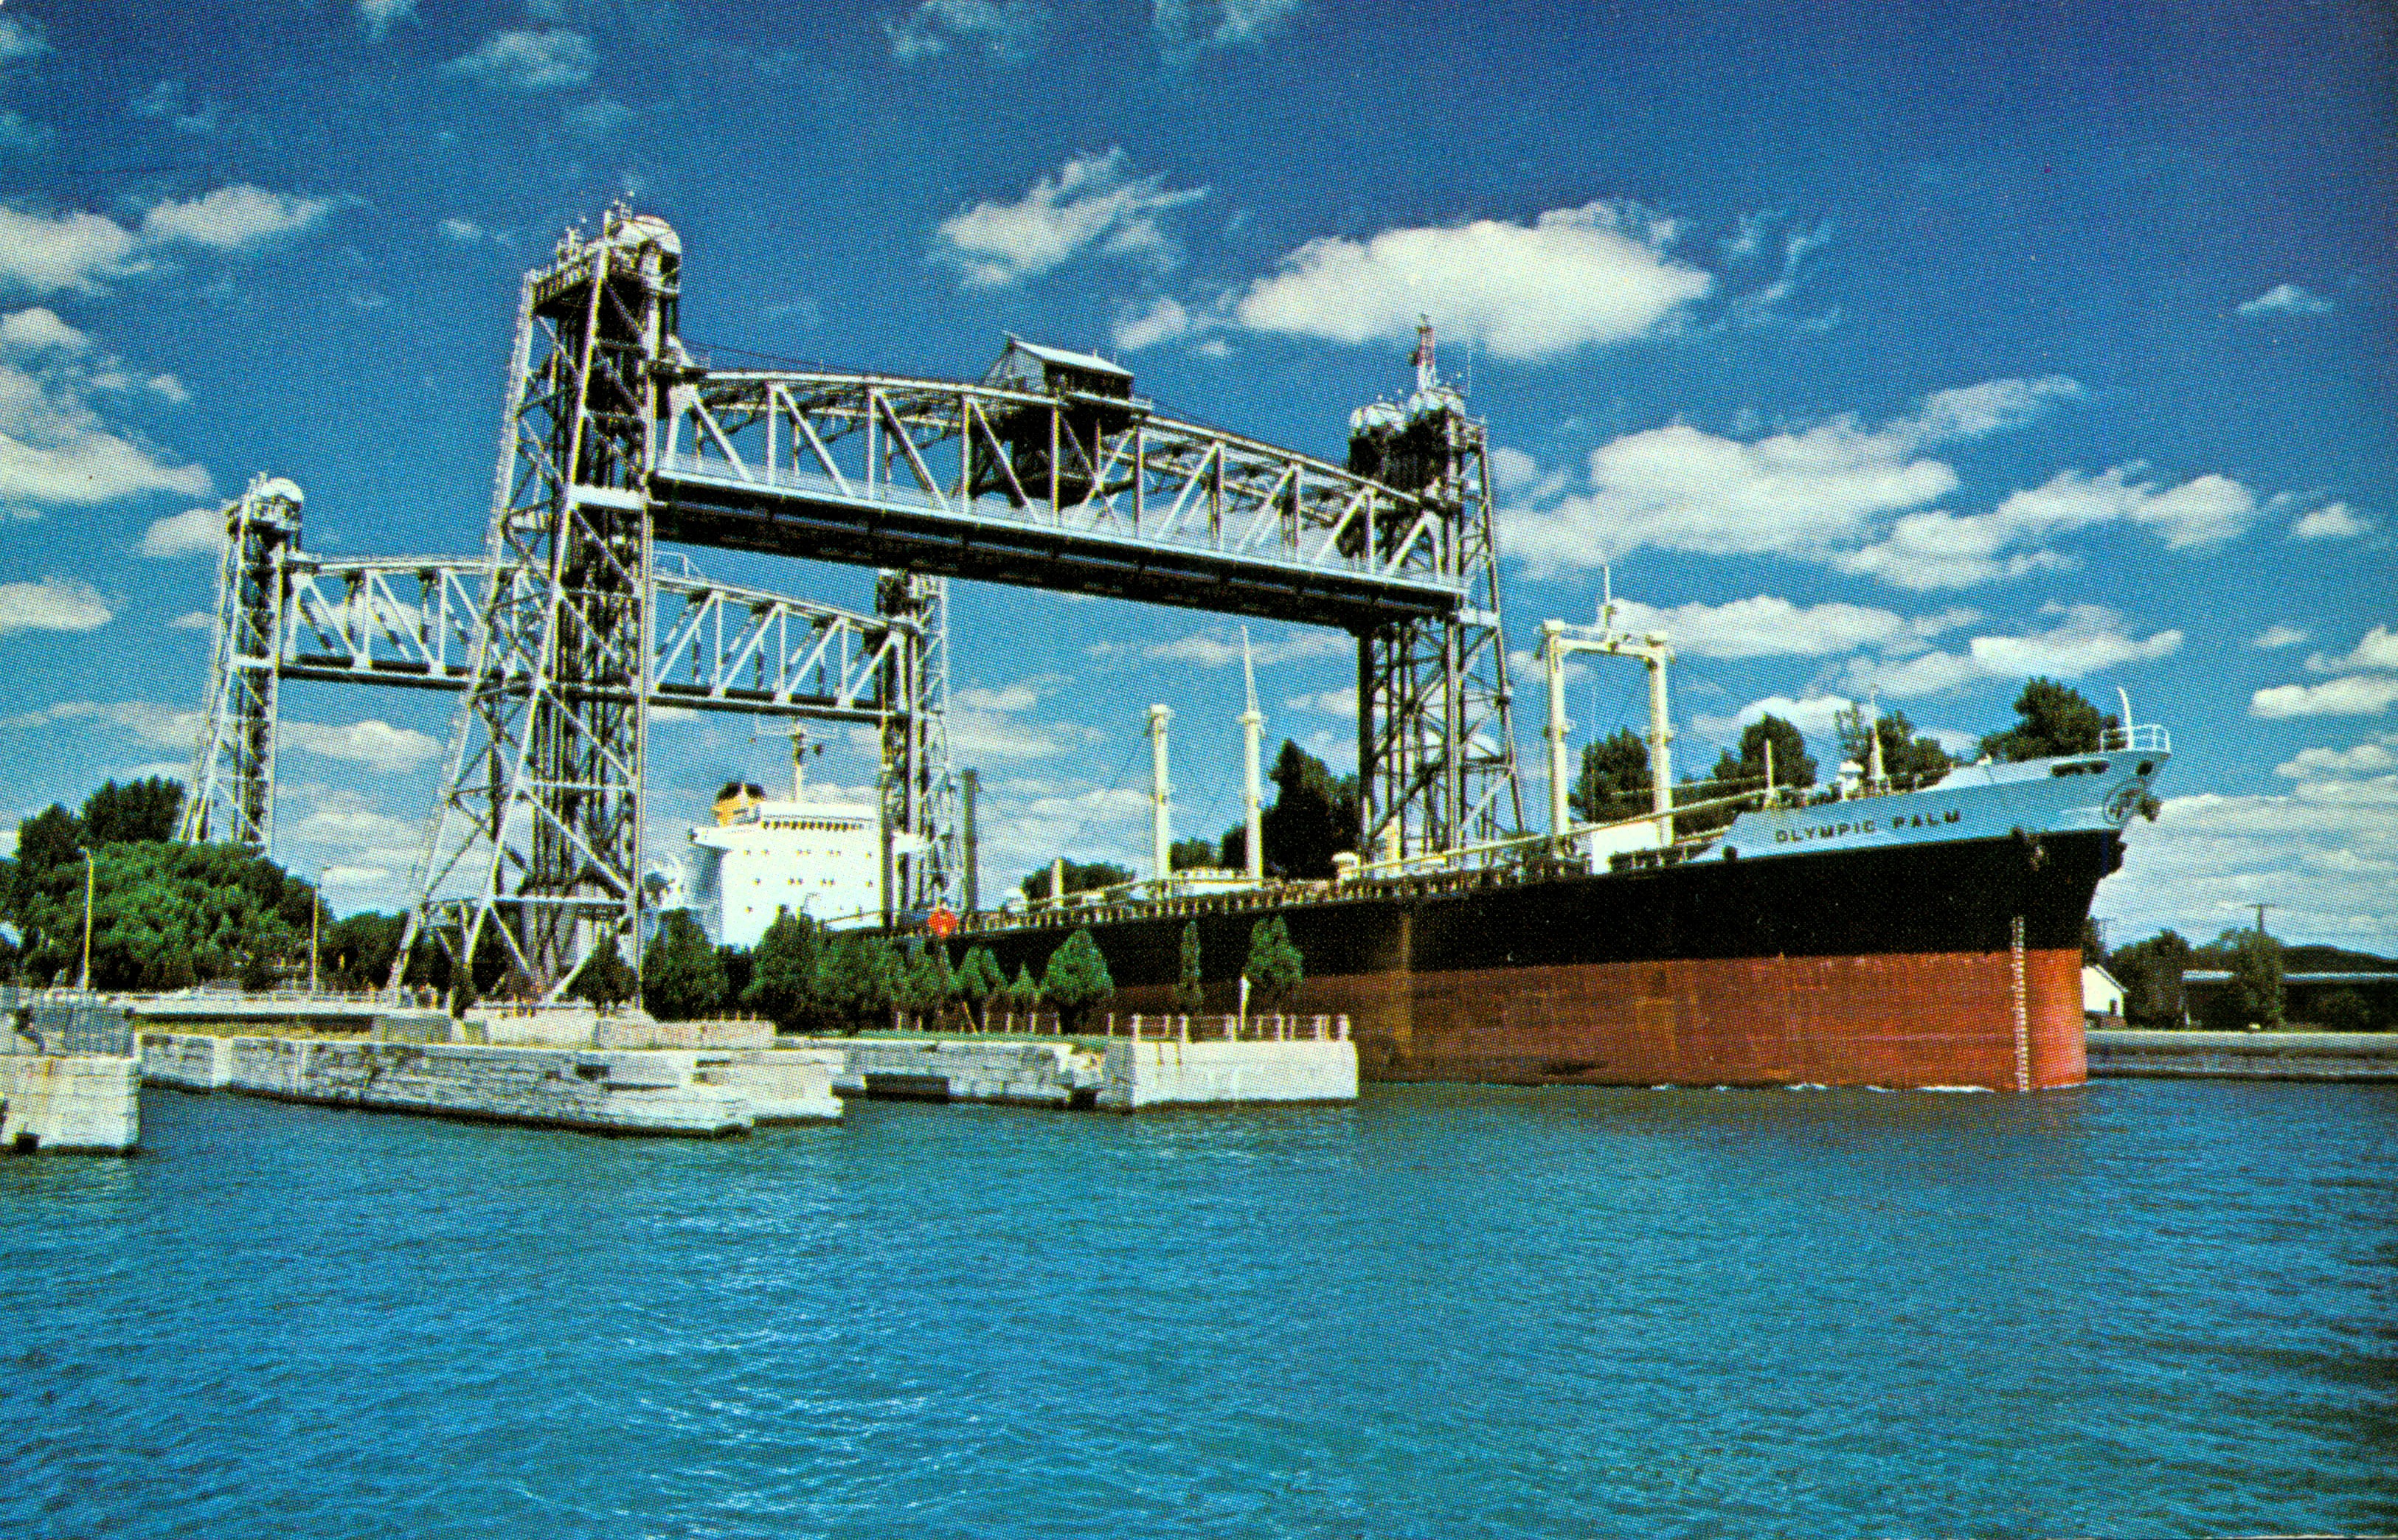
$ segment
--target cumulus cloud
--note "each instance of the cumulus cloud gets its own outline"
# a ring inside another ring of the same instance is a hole
[[[1192,334],[1195,331],[1210,324],[1210,317],[1194,315],[1172,297],[1160,296],[1142,307],[1121,314],[1111,326],[1111,343],[1124,351],[1137,351]]]
[[[2310,633],[2306,630],[2283,624],[2275,624],[2251,640],[2250,645],[2260,650],[2272,650],[2302,643],[2309,639]]]
[[[1995,516],[2035,528],[2064,529],[2120,519],[2151,529],[2176,549],[2218,545],[2240,534],[2259,511],[2254,495],[2240,482],[2219,475],[2202,475],[2174,488],[2133,480],[2136,467],[2118,466],[2094,478],[2068,469],[2041,488],[2016,493],[2001,504]]]
[[[1239,664],[1243,656],[1241,637],[1236,630],[1219,627],[1142,646],[1141,656],[1152,661],[1188,663],[1206,669]],[[1300,659],[1354,657],[1355,642],[1344,633],[1319,628],[1293,629],[1277,638],[1253,637],[1248,650],[1257,666],[1272,666]]]
[[[0,728],[18,730],[42,727],[61,723],[98,721],[111,723],[129,732],[140,742],[150,747],[190,750],[204,720],[198,711],[141,701],[109,703],[70,700],[0,720]]]
[[[573,105],[565,112],[564,121],[569,130],[581,137],[597,140],[604,137],[632,119],[636,115],[633,110],[621,102],[608,98],[598,98]]]
[[[2398,943],[2398,922],[2387,901],[2398,877],[2398,777],[2325,765],[2306,767],[2285,793],[2232,795],[2209,792],[2166,798],[2156,823],[2133,825],[2125,867],[2100,887],[2095,911],[2109,920],[2111,936],[2128,937],[2169,925],[2202,938],[2250,917],[2246,906],[2260,900],[2277,904],[2275,930],[2384,952]]]
[[[470,244],[482,238],[486,232],[475,222],[460,217],[449,217],[439,222],[436,228],[445,239],[461,244]]]
[[[2292,314],[2310,315],[2325,313],[2333,308],[2332,302],[2297,285],[2284,282],[2259,296],[2240,304],[2237,309],[2241,315],[2250,317],[2273,314]]]
[[[1256,280],[1231,306],[1238,324],[1254,331],[1312,336],[1352,344],[1409,338],[1421,315],[1429,314],[1444,335],[1474,339],[1502,358],[1531,359],[1649,334],[1669,324],[1686,304],[1709,292],[1711,277],[1668,255],[1677,226],[1632,203],[1596,202],[1541,213],[1530,225],[1486,219],[1460,226],[1392,229],[1362,241],[1334,236],[1308,242],[1284,259],[1277,272]]]
[[[1851,690],[1903,698],[1948,693],[1986,682],[2043,676],[2068,681],[2129,663],[2153,661],[2177,651],[2185,638],[2182,630],[2166,628],[2141,639],[2133,634],[2123,616],[2104,605],[2048,606],[2042,613],[2057,617],[2049,628],[2014,635],[1987,635],[1971,637],[1963,652],[1935,651],[1896,660],[1855,660],[1847,670]]]
[[[1300,0],[1153,0],[1153,20],[1157,34],[1171,56],[1186,56],[1203,49],[1254,46],[1277,30],[1301,8]]]
[[[144,387],[173,401],[185,398],[182,386],[167,374],[143,379],[112,358],[97,356],[90,338],[40,306],[0,317],[0,503],[88,506],[152,491],[203,495],[210,489],[209,474],[196,466],[180,465],[104,420],[93,402],[113,393]]]
[[[358,763],[380,773],[396,774],[415,769],[441,751],[438,741],[424,734],[374,719],[338,724],[287,721],[277,724],[277,749]]]
[[[509,29],[488,35],[474,50],[446,62],[444,71],[492,88],[528,92],[580,87],[588,82],[597,68],[597,52],[587,35],[572,28]]]
[[[934,257],[959,269],[965,288],[999,288],[1041,276],[1092,250],[1154,267],[1179,261],[1179,247],[1160,225],[1160,216],[1207,196],[1206,189],[1168,189],[1164,173],[1136,177],[1130,156],[1118,146],[1102,154],[1075,156],[1053,173],[1042,174],[1024,196],[1013,202],[982,202],[952,215],[938,225]]]
[[[1354,720],[1360,714],[1355,688],[1352,685],[1304,694],[1285,699],[1285,706],[1291,710],[1317,712]]]
[[[189,201],[158,203],[146,212],[140,231],[148,242],[182,241],[218,250],[241,250],[309,228],[321,222],[332,207],[331,200],[273,193],[246,183],[226,186]]]
[[[100,291],[101,280],[124,275],[136,245],[135,236],[105,217],[79,210],[46,216],[0,207],[0,285],[41,295],[62,292],[88,294]]]
[[[894,57],[906,63],[962,49],[977,48],[1003,63],[1019,61],[1045,27],[1049,17],[1045,7],[1027,0],[924,0],[900,20],[882,23]]]
[[[2369,715],[2384,710],[2398,698],[2398,676],[2352,675],[2312,685],[2291,684],[2257,689],[2251,698],[2251,715],[2269,719],[2320,715]]]
[[[184,86],[179,81],[162,81],[128,101],[128,110],[135,115],[168,122],[178,131],[201,135],[214,133],[223,115],[222,104],[210,99],[195,105],[188,101]]]
[[[1719,658],[1822,655],[1865,649],[1914,649],[1927,636],[1970,623],[1977,617],[1970,611],[1953,611],[1914,621],[1888,610],[1845,603],[1825,603],[1803,608],[1780,598],[1761,595],[1719,605],[1694,603],[1663,609],[1627,600],[1617,602],[1617,624],[1635,632],[1663,631],[1682,654]]]
[[[2327,777],[2379,776],[2398,771],[2398,734],[2381,734],[2347,749],[2308,748],[2275,768],[2276,775],[2296,779],[2310,780]]]
[[[217,617],[211,611],[195,610],[182,615],[168,623],[168,628],[178,630],[205,632],[214,630]]]
[[[1770,714],[1790,723],[1810,739],[1836,739],[1839,714],[1854,709],[1855,702],[1844,696],[1827,695],[1795,699],[1778,695],[1752,702],[1729,717],[1698,712],[1691,719],[1691,729],[1711,741],[1733,742],[1745,728]]]
[[[154,520],[147,528],[136,548],[144,557],[165,560],[204,555],[212,557],[222,548],[225,534],[225,517],[220,508],[203,506]]]
[[[149,254],[164,247],[191,244],[220,251],[242,251],[319,224],[334,207],[333,200],[276,194],[244,183],[229,185],[192,199],[156,203],[131,230],[104,216],[85,211],[47,213],[0,207],[0,290],[14,289],[40,296],[55,293],[96,294],[106,282],[147,270]]]
[[[107,623],[114,614],[103,595],[86,582],[47,576],[37,582],[0,583],[0,636],[34,629],[74,633],[88,632]]]
[[[386,35],[392,27],[403,20],[414,20],[416,0],[357,0],[357,13],[361,30],[370,41],[378,41]]]
[[[2371,522],[2344,503],[2334,503],[2304,514],[2292,523],[2289,534],[2293,539],[2310,540],[2356,538],[2370,532]]]
[[[2375,625],[2350,654],[2334,658],[2318,653],[2308,659],[2307,668],[2313,672],[2339,672],[2362,669],[2378,669],[2398,670],[2398,634],[2384,625]]]
[[[1742,442],[1677,424],[1628,435],[1593,451],[1586,465],[1588,488],[1545,507],[1510,509],[1506,516],[1508,550],[1536,577],[1595,567],[1645,546],[1720,555],[1775,554],[1826,560],[1847,553],[1891,515],[1917,509],[1956,490],[1960,480],[1950,465],[1924,453],[1947,441],[1975,439],[2022,426],[2081,391],[2069,378],[2000,380],[1933,394],[1910,413],[1870,428],[1852,416]]]

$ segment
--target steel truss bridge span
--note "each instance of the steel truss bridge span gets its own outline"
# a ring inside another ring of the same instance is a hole
[[[656,538],[1338,627],[1362,633],[1393,622],[1450,618],[1470,604],[1471,577],[1445,508],[1321,460],[1222,431],[1156,415],[1138,399],[863,373],[746,371],[686,371],[667,391],[668,413],[648,480]]]
[[[910,619],[858,614],[824,604],[659,569],[652,576],[653,646],[646,688],[651,706],[788,715],[855,723],[882,723],[910,710],[904,688],[923,628]],[[472,682],[481,620],[491,595],[530,587],[534,576],[520,566],[494,571],[478,558],[417,557],[335,560],[303,556],[289,564],[284,642],[275,665],[282,678],[463,691]],[[628,691],[610,682],[591,682],[579,691],[595,698],[625,698]]]

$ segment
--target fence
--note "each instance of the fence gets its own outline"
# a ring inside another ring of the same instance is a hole
[[[1077,1033],[1065,1033],[1058,1015],[1050,1012],[1015,1013],[993,1013],[989,1027],[994,1033],[1110,1037],[1187,1042],[1216,1041],[1346,1041],[1350,1034],[1350,1018],[1345,1014],[1189,1014],[1107,1013],[1103,1018],[1084,1021]]]
[[[10,1026],[2,1053],[26,1054],[130,1056],[134,1051],[134,1030],[130,1015],[122,1006],[101,995],[73,990],[34,990],[0,984],[0,1015]]]

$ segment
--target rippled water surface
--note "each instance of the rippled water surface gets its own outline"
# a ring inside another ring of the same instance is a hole
[[[622,1141],[147,1092],[140,1157],[0,1161],[0,1535],[42,1536],[2126,1534],[2398,1528],[2398,1089],[2122,1081],[2038,1097],[1381,1087],[1354,1108],[1117,1116],[855,1104],[846,1122],[720,1144]]]

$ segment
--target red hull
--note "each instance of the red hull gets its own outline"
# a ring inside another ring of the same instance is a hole
[[[1299,1008],[1349,1014],[1366,1078],[1546,1084],[1954,1086],[2024,1091],[2081,1085],[2086,1078],[2079,951],[2026,950],[2019,1002],[2014,952],[1651,961],[1310,979]],[[1159,1012],[1172,1008],[1165,988],[1123,989],[1116,1010]]]

